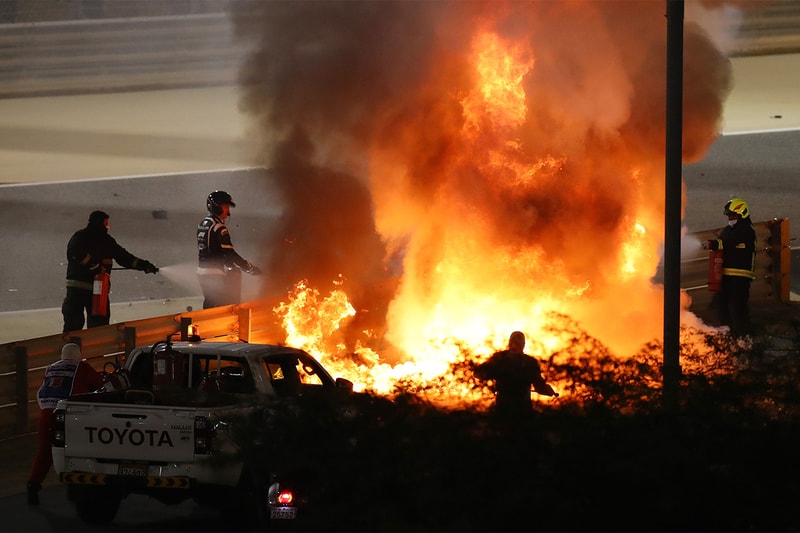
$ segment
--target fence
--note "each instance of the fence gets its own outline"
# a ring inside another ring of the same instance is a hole
[[[71,341],[81,344],[83,355],[94,368],[102,370],[105,364],[129,353],[135,347],[166,340],[169,335],[185,334],[190,323],[196,326],[204,340],[280,344],[286,336],[273,311],[280,299],[271,299],[140,320],[0,345],[0,437],[27,433],[35,430],[38,412],[35,398],[45,367],[56,359],[63,344]],[[751,302],[788,302],[790,293],[789,219],[775,219],[754,224],[757,238],[756,277],[751,289]],[[708,262],[707,253],[698,247],[697,254],[683,260],[681,266],[681,285],[693,298],[693,310],[707,307],[711,297],[707,287]],[[691,234],[700,241],[715,237],[719,230],[710,230]]]
[[[757,8],[750,12],[743,22],[737,34],[733,56],[745,56],[790,53],[800,52],[800,3],[795,0],[773,0],[768,2],[753,3]]]
[[[181,88],[236,84],[241,61],[247,56],[248,48],[234,38],[232,24],[227,14],[218,12],[175,16],[141,17],[35,23],[0,24],[0,97],[32,96]]]
[[[0,0],[0,97],[7,97],[173,88],[237,83],[239,65],[249,54],[249,46],[237,40],[229,13],[234,6],[242,3],[237,0],[42,0],[34,1]],[[731,54],[737,56],[791,53],[800,53],[800,3],[795,0],[773,0],[760,3],[741,22],[732,16],[730,22],[738,27]]]
[[[102,370],[108,362],[114,362],[130,353],[133,348],[165,340],[171,335],[184,335],[189,324],[195,325],[204,339],[218,341],[265,343],[280,344],[284,337],[283,330],[272,311],[279,303],[278,298],[219,307],[116,324],[0,345],[0,438],[35,431],[38,408],[35,397],[46,366],[58,358],[62,344],[73,341],[81,345],[83,357],[97,370]]]

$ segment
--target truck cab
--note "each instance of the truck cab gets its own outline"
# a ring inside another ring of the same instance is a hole
[[[262,394],[277,398],[297,395],[303,391],[318,388],[326,389],[341,388],[352,390],[352,383],[343,379],[334,380],[318,361],[304,351],[283,346],[234,343],[174,343],[167,349],[160,349],[159,344],[135,349],[127,359],[125,367],[129,373],[132,389],[167,391],[223,392],[237,394]]]
[[[132,493],[145,494],[167,504],[189,498],[226,508],[252,501],[253,492],[267,493],[266,472],[259,472],[257,480],[237,452],[241,447],[232,426],[274,405],[305,396],[334,399],[343,391],[348,397],[354,387],[349,380],[333,378],[316,359],[302,350],[281,346],[260,344],[168,341],[134,349],[119,370],[125,377],[122,388],[72,396],[59,402],[54,414],[52,441],[54,468],[66,485],[80,517],[87,523],[102,524],[112,520],[123,498]]]

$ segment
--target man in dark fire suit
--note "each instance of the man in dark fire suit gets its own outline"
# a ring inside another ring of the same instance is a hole
[[[723,262],[721,289],[715,294],[715,304],[720,324],[729,326],[732,335],[747,335],[750,331],[749,302],[749,294],[751,282],[754,277],[755,245],[756,237],[750,216],[748,204],[742,198],[733,198],[724,205],[724,213],[728,218],[728,224],[721,232],[717,239],[709,240],[703,248],[713,250],[722,250]]]
[[[476,374],[480,379],[493,380],[496,394],[496,413],[503,415],[514,415],[528,413],[532,411],[531,396],[531,386],[539,394],[558,397],[558,393],[544,380],[538,361],[533,357],[524,353],[525,337],[521,331],[516,331],[511,334],[508,344],[508,349],[494,353],[490,358],[476,369]]]
[[[235,251],[225,221],[231,215],[230,209],[236,206],[230,194],[224,191],[213,191],[207,198],[208,215],[202,220],[197,229],[197,241],[199,260],[197,274],[204,296],[203,309],[207,308],[240,303],[241,295],[241,272],[255,275],[260,274],[259,269],[243,258]]]
[[[96,210],[91,213],[86,227],[74,233],[67,245],[66,295],[62,305],[62,313],[64,321],[63,333],[82,329],[85,321],[88,328],[110,324],[110,308],[107,296],[105,307],[106,311],[104,315],[96,315],[92,313],[93,285],[95,276],[103,271],[110,276],[114,260],[123,267],[154,274],[158,272],[158,268],[148,261],[136,257],[119,244],[108,232],[109,222],[109,215],[102,211]]]

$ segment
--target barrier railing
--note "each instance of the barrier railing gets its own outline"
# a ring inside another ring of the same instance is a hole
[[[82,355],[93,368],[100,370],[109,362],[114,362],[128,354],[137,346],[149,345],[166,339],[172,334],[177,341],[190,323],[195,325],[204,340],[281,344],[284,337],[283,330],[272,311],[279,303],[279,299],[270,299],[139,320],[8,343],[0,345],[0,437],[27,433],[35,430],[38,413],[36,394],[46,366],[58,359],[61,347],[67,342],[75,342],[81,345]]]
[[[51,9],[43,9],[44,2],[4,2],[21,5],[13,17],[8,11],[5,16],[0,2],[0,97],[10,97],[204,86],[220,84],[236,84],[239,66],[249,53],[249,46],[235,39],[233,24],[223,2],[197,9],[179,9],[179,2],[166,0],[159,2],[108,2],[104,18],[85,19],[68,14],[68,2],[50,1]],[[732,46],[732,56],[800,53],[800,33],[796,29],[800,20],[800,4],[794,0],[773,0],[761,3],[741,20],[731,18],[737,29]],[[37,5],[36,9],[27,9],[23,4]]]
[[[45,367],[59,357],[61,347],[66,342],[78,342],[82,347],[82,354],[95,369],[102,370],[105,364],[129,353],[136,346],[150,345],[173,335],[185,334],[188,324],[196,325],[203,340],[281,344],[286,336],[273,311],[280,301],[276,298],[171,315],[156,317],[15,342],[0,345],[0,437],[33,432],[36,428],[38,409],[35,398]],[[751,288],[751,302],[788,302],[790,293],[790,272],[789,219],[775,219],[754,224],[757,238],[756,278]],[[692,296],[692,310],[707,307],[712,295],[707,289],[708,260],[707,253],[698,246],[695,254],[681,262],[681,287]],[[709,230],[690,234],[700,242],[715,237],[719,230]]]

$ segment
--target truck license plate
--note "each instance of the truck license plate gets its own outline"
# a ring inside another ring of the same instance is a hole
[[[118,468],[118,474],[123,476],[140,477],[147,477],[147,464],[140,464],[134,463],[132,464],[120,464]]]
[[[295,507],[280,507],[276,508],[271,508],[270,513],[270,519],[295,519],[297,510]]]

